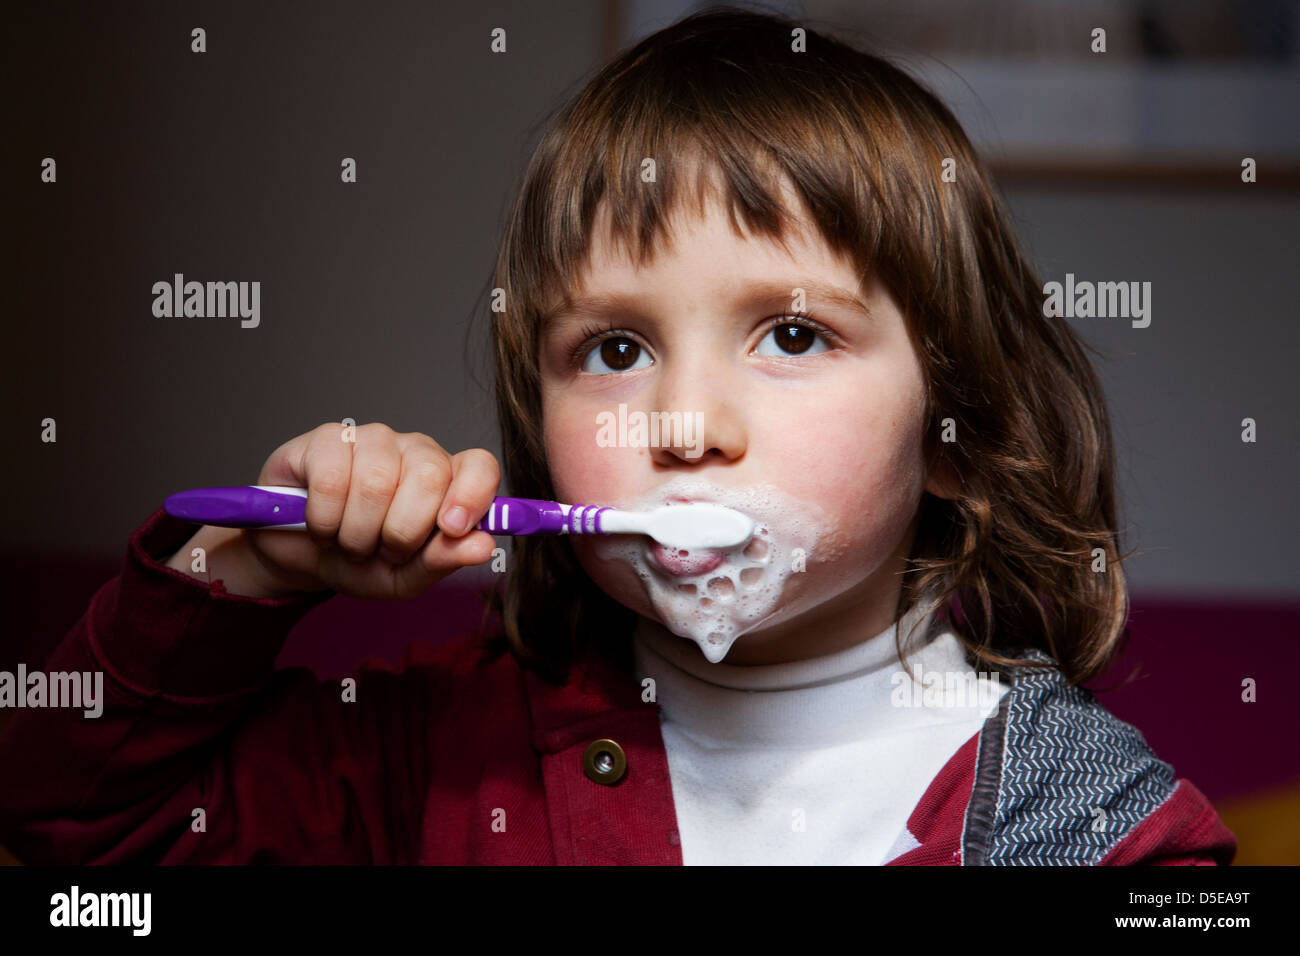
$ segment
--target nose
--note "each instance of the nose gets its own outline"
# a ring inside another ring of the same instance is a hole
[[[652,461],[663,466],[697,465],[706,462],[732,462],[743,456],[747,446],[747,428],[738,383],[731,383],[726,370],[715,362],[688,362],[666,372],[660,378],[655,396],[661,424],[659,446],[651,448]]]

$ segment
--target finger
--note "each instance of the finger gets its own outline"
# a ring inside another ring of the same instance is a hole
[[[336,550],[321,553],[317,572],[321,580],[336,591],[359,597],[389,600],[414,598],[432,585],[461,567],[483,563],[491,558],[495,542],[485,531],[455,539],[449,539],[435,534],[434,541],[443,541],[430,563],[418,558],[396,567],[377,555],[360,562],[352,561],[344,552]],[[432,541],[425,551],[433,547]]]
[[[401,475],[396,493],[388,509],[380,536],[381,544],[380,555],[393,564],[402,564],[424,545],[434,530],[439,507],[452,477],[451,459],[443,449],[427,435],[410,434],[397,436],[401,455]]]
[[[249,528],[247,534],[255,552],[267,555],[281,568],[296,572],[300,572],[314,569],[320,553],[319,546],[299,531],[258,528]]]
[[[258,477],[257,484],[297,487],[306,487],[305,475],[302,470],[304,454],[316,432],[315,430],[296,436],[275,449],[268,457]]]
[[[306,488],[308,492],[304,518],[310,538],[317,543],[331,542],[335,538],[344,509],[352,463],[351,445],[342,441],[343,427],[340,423],[327,423],[284,444],[269,457],[258,480],[260,485],[278,485]]]
[[[480,448],[460,452],[451,458],[452,478],[441,505],[437,524],[441,532],[452,537],[462,537],[481,520],[491,505],[500,485],[500,472],[498,463],[492,453]]]
[[[386,515],[396,490],[401,468],[401,456],[396,435],[391,428],[381,423],[371,423],[357,428],[355,448],[352,453],[352,468],[346,503],[337,536],[338,545],[347,554],[358,560],[363,559],[374,553]]]
[[[492,535],[485,531],[475,530],[461,537],[451,537],[441,532],[435,534],[421,551],[419,557],[398,568],[399,573],[405,572],[414,576],[416,572],[411,569],[421,569],[426,573],[434,576],[435,581],[462,567],[483,564],[492,558],[496,543]]]
[[[336,592],[358,597],[376,599],[396,599],[415,595],[403,593],[394,566],[376,555],[360,561],[339,548],[321,552],[317,568],[320,579]]]
[[[292,530],[250,529],[246,531],[254,556],[267,574],[278,580],[282,580],[289,586],[303,590],[316,590],[322,582],[317,573],[321,552],[320,548],[308,535]]]

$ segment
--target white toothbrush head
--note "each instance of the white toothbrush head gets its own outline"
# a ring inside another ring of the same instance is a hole
[[[611,512],[602,516],[602,524],[606,533],[638,533],[647,534],[665,547],[687,549],[721,549],[734,547],[744,543],[754,534],[754,522],[750,517],[736,510],[706,502],[695,502],[686,504],[663,506],[648,512]]]

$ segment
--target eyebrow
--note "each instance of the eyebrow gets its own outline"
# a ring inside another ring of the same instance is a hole
[[[763,280],[744,283],[743,291],[735,297],[735,303],[743,307],[773,307],[792,300],[796,288],[803,289],[807,299],[812,303],[823,302],[855,310],[874,320],[873,312],[861,295],[835,285],[814,280],[785,283]],[[548,327],[553,320],[561,317],[572,318],[603,316],[613,314],[635,314],[641,312],[637,295],[614,293],[600,293],[569,298],[542,316],[542,328]]]

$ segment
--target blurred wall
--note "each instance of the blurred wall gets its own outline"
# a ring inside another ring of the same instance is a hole
[[[1140,548],[1126,566],[1134,589],[1195,596],[1282,597],[1300,595],[1295,542],[1300,532],[1300,511],[1293,500],[1300,470],[1300,434],[1293,377],[1300,351],[1293,286],[1300,195],[1259,192],[1197,194],[1183,189],[1081,189],[1020,187],[1008,194],[1019,234],[1027,241],[1045,282],[1065,280],[1151,281],[1151,323],[1144,329],[1118,318],[1075,318],[1070,323],[1101,355],[1094,358],[1111,407],[1128,546]],[[1249,416],[1257,422],[1257,442],[1243,443],[1241,421]]]
[[[179,3],[140,5],[29,3],[13,10],[0,61],[9,88],[31,92],[7,99],[3,164],[5,328],[9,371],[0,386],[13,426],[0,546],[10,561],[74,556],[116,562],[129,532],[172,491],[206,485],[251,483],[274,447],[324,421],[351,417],[429,433],[453,451],[479,445],[499,454],[486,362],[484,305],[503,219],[542,120],[600,64],[614,12],[623,37],[668,24],[692,4],[630,3],[345,4]],[[1051,184],[1009,188],[1016,225],[1047,278],[1152,281],[1154,319],[1145,330],[1114,319],[1074,319],[1083,336],[1106,353],[1099,366],[1113,408],[1129,542],[1141,549],[1128,568],[1134,589],[1197,594],[1297,596],[1297,426],[1291,373],[1300,358],[1292,275],[1300,202],[1295,192]],[[237,319],[154,318],[151,286],[180,272],[189,280],[261,281],[261,325],[242,330]],[[39,182],[40,160],[58,160],[58,185]],[[358,160],[358,184],[338,181],[343,157]],[[490,53],[489,33],[506,27],[507,54]],[[207,30],[207,53],[190,53],[190,29]],[[56,418],[58,443],[41,443],[40,421]],[[1239,441],[1243,417],[1258,421],[1258,442]]]
[[[264,460],[279,444],[327,420],[384,421],[400,431],[425,431],[454,452],[477,445],[499,453],[483,342],[483,313],[502,221],[542,119],[600,58],[601,5],[597,2],[456,4],[452,9],[424,2],[268,4],[258,1],[219,4],[28,3],[8,12],[1,59],[8,88],[28,95],[6,97],[4,168],[5,408],[19,426],[9,454],[1,548],[13,555],[85,554],[120,560],[128,533],[174,491],[199,486],[253,483]],[[152,286],[177,274],[201,281],[261,281],[261,325],[242,329],[237,318],[154,318]],[[41,160],[56,158],[58,184],[40,183]],[[190,30],[207,30],[207,53],[191,53]],[[344,157],[357,161],[357,184],[339,182]],[[494,27],[507,29],[504,55],[488,49]],[[42,444],[40,421],[57,421],[57,443]]]

